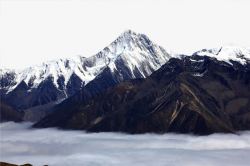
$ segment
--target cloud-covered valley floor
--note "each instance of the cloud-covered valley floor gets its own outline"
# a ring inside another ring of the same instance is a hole
[[[48,129],[30,129],[30,123],[17,124],[12,122],[0,123],[0,161],[15,163],[17,164],[30,163],[36,166],[47,164],[53,166],[78,166],[82,165],[89,166],[112,166],[116,165],[123,166],[133,165],[140,166],[178,166],[182,165],[189,166],[218,166],[222,165],[233,166],[247,166],[250,162],[250,132],[243,132],[238,135],[228,134],[215,134],[207,136],[199,136],[172,134],[157,135],[153,134],[131,135],[116,133],[85,133],[82,131],[64,131],[52,128]]]

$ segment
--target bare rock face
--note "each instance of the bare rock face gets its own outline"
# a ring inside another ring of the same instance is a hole
[[[86,87],[82,92],[82,101],[70,99],[57,106],[56,111],[35,124],[34,127],[50,127],[54,126],[66,129],[73,129],[86,130],[90,132],[94,132],[115,131],[131,133],[141,133],[152,132],[157,133],[174,132],[183,133],[206,134],[217,132],[234,132],[238,130],[245,130],[250,129],[250,65],[232,61],[228,62],[220,61],[212,57],[194,55],[180,59],[172,58],[163,66],[149,77],[145,79],[137,79],[122,83],[101,93],[91,94]]]

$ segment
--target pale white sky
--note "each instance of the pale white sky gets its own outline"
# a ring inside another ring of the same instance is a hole
[[[0,68],[4,67],[11,68],[23,68],[49,60],[80,55],[87,57],[97,53],[111,42],[126,29],[130,29],[136,32],[146,34],[153,41],[167,49],[183,53],[190,53],[199,49],[228,45],[250,46],[250,0],[0,0]]]

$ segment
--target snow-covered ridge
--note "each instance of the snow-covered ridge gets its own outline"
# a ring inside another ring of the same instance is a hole
[[[235,61],[236,61],[244,65],[250,62],[250,48],[245,47],[231,46],[225,46],[223,47],[216,48],[210,49],[204,49],[195,53],[196,54],[202,56],[206,56],[213,57],[220,61],[224,61],[230,64],[231,64],[230,60]]]
[[[59,86],[58,79],[63,76],[64,80],[64,89],[73,73],[79,77],[83,81],[85,85],[92,80],[101,73],[104,68],[109,67],[112,71],[117,70],[122,61],[132,73],[132,78],[136,77],[134,73],[135,69],[142,69],[139,72],[143,78],[149,75],[155,70],[161,67],[171,56],[170,54],[166,52],[163,48],[157,45],[150,41],[146,35],[136,33],[129,30],[123,33],[113,42],[107,47],[95,55],[87,58],[79,56],[66,59],[62,59],[51,61],[46,62],[36,66],[29,67],[25,69],[20,71],[8,70],[0,70],[0,80],[3,80],[3,78],[8,78],[7,83],[1,81],[1,89],[5,89],[8,93],[9,92],[16,88],[20,83],[24,81],[31,89],[36,88],[44,81],[50,77],[53,81],[54,85],[58,88]]]

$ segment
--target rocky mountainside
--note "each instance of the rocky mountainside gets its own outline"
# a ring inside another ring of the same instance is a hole
[[[136,33],[129,30],[122,34],[113,42],[111,44],[95,55],[87,58],[78,56],[71,59],[62,59],[54,61],[50,61],[37,66],[30,67],[21,71],[7,70],[0,70],[0,89],[1,99],[16,109],[21,110],[29,109],[30,110],[34,107],[49,104],[54,105],[71,96],[92,81],[100,77],[104,77],[108,74],[109,78],[103,80],[107,80],[104,85],[98,84],[98,88],[94,88],[95,91],[112,86],[122,81],[137,78],[144,78],[150,75],[154,71],[160,68],[172,55],[164,50],[163,48],[155,44],[145,35]],[[109,79],[113,80],[112,85],[109,85]]]
[[[237,54],[234,54],[234,58],[230,58],[228,51],[226,59],[221,60],[220,53],[223,53],[223,47],[220,51],[208,50],[203,50],[198,52],[191,56],[185,56],[178,59],[172,58],[164,65],[150,76],[144,79],[136,79],[124,82],[103,92],[92,95],[89,88],[83,88],[81,101],[77,102],[69,98],[62,103],[55,107],[55,111],[34,125],[34,127],[59,127],[65,129],[71,129],[86,130],[90,132],[94,132],[115,131],[131,133],[140,133],[153,132],[157,133],[174,132],[184,133],[207,134],[218,132],[234,132],[238,130],[243,130],[250,129],[250,73],[249,54],[243,54],[244,52],[237,50]],[[236,52],[235,48],[229,51]],[[236,61],[236,57],[242,60]]]

